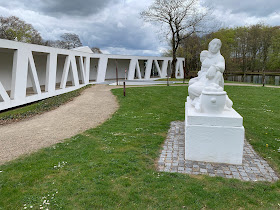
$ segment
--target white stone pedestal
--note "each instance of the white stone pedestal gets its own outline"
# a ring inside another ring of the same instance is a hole
[[[186,101],[185,108],[185,156],[186,160],[223,163],[234,164],[242,164],[243,151],[244,139],[244,134],[243,119],[233,108],[229,111],[225,111],[221,114],[215,115],[208,115],[210,114],[196,112],[193,106]]]

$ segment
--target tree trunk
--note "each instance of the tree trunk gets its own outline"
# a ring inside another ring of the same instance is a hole
[[[262,83],[264,87],[265,85],[265,71],[263,66],[262,73]]]
[[[176,74],[175,76],[176,70],[176,60],[177,62],[176,56],[173,56],[172,63],[171,67],[172,67],[171,79],[172,78],[176,78]]]
[[[177,62],[176,53],[176,49],[175,44],[176,46],[175,39],[175,35],[173,32],[172,45],[172,52],[173,60],[172,58],[171,69],[172,67],[171,72],[171,78],[175,78],[176,77],[175,73],[176,75],[176,60]]]

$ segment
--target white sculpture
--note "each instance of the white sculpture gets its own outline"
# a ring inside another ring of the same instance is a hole
[[[201,52],[200,57],[202,64],[201,69],[198,73],[198,77],[194,78],[189,81],[189,95],[185,107],[185,156],[186,160],[235,164],[242,164],[244,137],[243,119],[232,107],[232,101],[228,98],[227,94],[224,90],[224,84],[223,73],[225,69],[225,61],[223,57],[220,53],[220,49],[222,44],[219,39],[213,39],[209,44],[209,49]]]
[[[225,109],[232,109],[232,102],[223,90],[224,88],[224,84],[223,73],[225,69],[225,62],[224,57],[220,54],[220,49],[222,45],[221,41],[218,39],[213,39],[209,44],[208,50],[201,51],[200,58],[202,64],[201,69],[198,73],[198,77],[194,78],[190,80],[188,89],[189,95],[189,99],[197,111],[202,112],[206,111],[207,112],[216,114],[220,113]],[[202,100],[202,98],[209,98],[211,103],[202,104],[208,100]],[[222,94],[225,97],[221,97]],[[223,108],[220,107],[223,105]]]

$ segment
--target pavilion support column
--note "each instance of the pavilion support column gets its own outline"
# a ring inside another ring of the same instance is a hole
[[[27,77],[28,69],[28,51],[22,48],[17,49],[19,50],[15,50],[13,60],[12,76],[11,91],[11,99],[16,100],[24,100],[26,96]]]

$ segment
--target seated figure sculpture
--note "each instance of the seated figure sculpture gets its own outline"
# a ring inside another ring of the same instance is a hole
[[[225,62],[224,57],[220,54],[220,49],[222,45],[221,41],[218,39],[214,39],[209,43],[208,50],[202,51],[200,55],[200,59],[202,63],[201,69],[198,73],[198,77],[191,79],[189,83],[189,89],[188,87],[189,96],[191,100],[191,104],[192,104],[198,112],[201,108],[201,94],[205,87],[210,86],[217,85],[224,89],[224,84],[223,73],[225,69]],[[226,108],[232,108],[232,101],[226,96]]]
[[[190,79],[189,84],[190,85],[191,85],[199,81],[203,83],[204,82],[206,82],[206,75],[208,68],[206,68],[202,66],[201,65],[201,69],[198,73],[198,76],[194,78]],[[200,60],[202,64],[203,62],[207,57],[208,53],[208,50],[203,50],[200,54]]]

